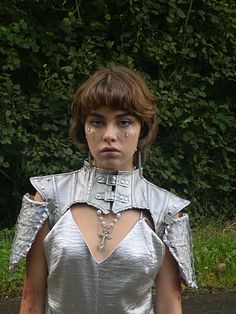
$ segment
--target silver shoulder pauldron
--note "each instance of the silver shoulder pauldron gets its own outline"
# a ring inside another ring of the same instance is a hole
[[[196,280],[195,275],[193,254],[192,241],[191,231],[189,223],[189,217],[187,213],[184,213],[181,217],[173,219],[168,213],[165,220],[166,227],[164,228],[163,241],[169,249],[172,255],[178,264],[180,272],[181,277],[184,281],[188,285],[193,288],[197,288]]]
[[[48,217],[48,202],[37,202],[32,199],[29,194],[25,194],[23,198],[22,203],[22,207],[20,212],[18,216],[15,236],[13,242],[13,248],[12,253],[10,257],[10,270],[14,272],[16,270],[19,260],[23,257],[25,257],[30,249],[33,242],[38,232]]]
[[[36,202],[30,199],[29,195],[25,195],[23,199],[22,208],[18,220],[16,233],[13,244],[13,249],[10,261],[10,268],[13,270],[21,257],[26,256],[38,232],[46,219],[48,218],[52,227],[72,205],[78,203],[86,203],[101,210],[105,215],[111,211],[115,213],[132,208],[145,209],[150,211],[154,224],[157,235],[160,236],[164,234],[165,243],[168,247],[170,243],[174,248],[175,239],[169,240],[169,234],[173,234],[169,231],[170,226],[166,226],[166,218],[172,217],[190,203],[190,202],[154,185],[141,176],[141,172],[137,169],[133,171],[119,171],[114,173],[113,171],[96,168],[85,161],[84,165],[80,170],[72,172],[31,178],[30,180],[32,184],[42,197],[44,202]],[[180,266],[180,271],[182,266],[179,263],[183,257],[176,258],[180,251],[179,249],[177,253],[170,249],[171,252]],[[192,286],[193,279],[181,272],[186,283]],[[185,258],[189,268],[190,266],[189,258]]]

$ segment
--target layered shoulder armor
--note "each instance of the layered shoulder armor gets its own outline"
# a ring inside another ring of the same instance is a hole
[[[169,248],[170,252],[178,264],[181,277],[186,284],[187,285],[193,288],[197,288],[195,273],[194,265],[192,236],[190,227],[189,222],[189,217],[187,213],[183,213],[181,217],[173,219],[168,213],[165,220],[165,225],[163,237],[163,241],[168,248]]]
[[[48,217],[48,213],[50,208],[49,202],[37,202],[32,199],[28,193],[23,197],[21,210],[18,216],[16,227],[16,230],[13,242],[13,246],[12,253],[10,259],[10,270],[14,272],[17,270],[17,265],[20,259],[26,256],[29,251],[34,240],[38,232]]]
[[[14,268],[19,259],[27,254],[38,232],[48,217],[51,228],[73,204],[85,203],[99,209],[105,214],[110,212],[117,213],[132,208],[144,209],[150,211],[157,235],[162,238],[164,242],[170,249],[180,268],[181,275],[188,285],[195,286],[194,272],[192,259],[191,242],[191,236],[187,235],[189,231],[188,222],[188,216],[184,215],[181,219],[176,221],[172,218],[180,211],[190,203],[190,202],[175,195],[149,182],[142,176],[142,172],[138,169],[131,171],[119,171],[115,173],[111,170],[99,169],[85,162],[83,167],[79,170],[74,172],[29,178],[31,182],[44,201],[42,203],[33,201],[27,194],[23,199],[22,208],[18,218],[17,229],[13,245],[13,250],[11,258],[11,268]]]

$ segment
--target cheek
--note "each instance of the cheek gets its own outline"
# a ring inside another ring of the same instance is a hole
[[[123,144],[124,142],[127,149],[130,153],[135,153],[135,152],[137,149],[139,137],[139,132],[136,132],[132,134],[129,134],[129,136],[123,139]]]
[[[97,134],[86,134],[86,138],[88,146],[90,150],[93,150],[97,142],[96,135]]]
[[[90,135],[92,141],[96,141],[98,139],[98,135],[95,133],[94,133]]]
[[[124,139],[130,143],[132,147],[137,144],[139,138],[141,127],[140,125],[136,124],[132,125],[130,125],[130,126],[124,129],[120,129],[120,138]]]
[[[92,144],[95,140],[96,142],[96,132],[92,132],[92,130],[90,126],[86,124],[85,125],[85,134],[88,145]]]

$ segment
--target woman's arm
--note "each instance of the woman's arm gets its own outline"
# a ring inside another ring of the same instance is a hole
[[[181,295],[181,281],[178,266],[176,262],[172,256],[168,248],[166,246],[166,252],[164,258],[163,263],[158,274],[156,278],[156,313],[161,314],[182,314]]]
[[[47,280],[47,267],[46,260],[43,248],[43,241],[45,237],[50,230],[48,220],[43,224],[41,229],[38,233],[34,242],[27,256],[26,261],[26,272],[24,285],[22,297],[20,310],[20,314],[44,314],[45,310],[45,301],[47,286],[46,284]],[[43,201],[39,193],[36,193],[34,200],[37,201]]]

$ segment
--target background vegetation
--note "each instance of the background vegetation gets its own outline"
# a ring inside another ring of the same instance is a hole
[[[235,100],[236,28],[236,5],[234,0],[100,0],[83,1],[75,0],[52,1],[3,0],[0,4],[1,25],[0,30],[0,65],[1,69],[0,102],[0,183],[1,189],[0,204],[1,226],[12,226],[15,222],[22,194],[31,190],[27,178],[33,175],[73,170],[79,167],[84,156],[78,149],[73,146],[68,137],[68,130],[70,119],[70,106],[76,87],[98,67],[111,63],[127,65],[141,73],[156,96],[160,123],[160,131],[156,143],[153,145],[146,166],[146,176],[155,183],[190,199],[193,203],[189,209],[196,222],[201,216],[211,216],[232,218],[235,214],[235,197],[233,191],[235,172],[233,165],[233,157],[235,146],[235,121],[232,114]]]

